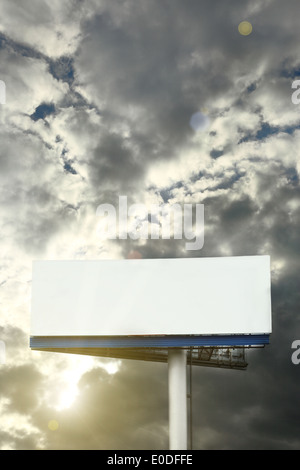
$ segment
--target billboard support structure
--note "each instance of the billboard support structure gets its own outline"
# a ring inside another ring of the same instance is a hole
[[[81,261],[35,261],[33,268],[33,280],[30,347],[35,350],[139,360],[168,363],[169,423],[169,450],[186,450],[188,433],[187,406],[187,363],[190,367],[189,397],[190,401],[190,440],[192,449],[192,365],[244,370],[247,366],[244,353],[246,348],[263,347],[268,344],[272,330],[270,260],[269,256],[240,257]],[[149,302],[149,293],[154,300]]]
[[[189,428],[190,446],[190,450],[192,450],[193,446],[193,433],[192,414],[192,365],[193,361],[192,357],[193,353],[193,349],[194,348],[190,347],[189,352],[189,366],[190,364],[189,371],[189,392],[187,396],[188,396],[189,400]]]
[[[187,379],[186,375],[187,353],[185,349],[168,349],[168,382],[169,404],[169,450],[187,450]]]

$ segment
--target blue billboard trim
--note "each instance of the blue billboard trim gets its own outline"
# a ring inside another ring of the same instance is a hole
[[[253,346],[269,344],[269,334],[256,334],[251,335],[175,335],[153,336],[58,336],[30,337],[30,349],[37,349],[86,348],[132,348],[155,347],[165,348],[201,346],[203,347],[208,346],[220,347],[225,346]]]

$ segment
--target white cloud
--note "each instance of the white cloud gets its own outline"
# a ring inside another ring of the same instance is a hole
[[[30,0],[24,0],[21,2],[14,2],[7,0],[2,0],[0,8],[0,27],[2,32],[7,35],[15,41],[26,44],[51,57],[57,57],[74,53],[78,44],[80,29],[80,2],[69,0],[62,3],[55,0],[48,1]]]

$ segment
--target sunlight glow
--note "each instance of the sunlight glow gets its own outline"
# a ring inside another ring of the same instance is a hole
[[[65,369],[57,379],[56,386],[58,386],[60,391],[57,396],[56,404],[53,405],[56,410],[60,411],[71,407],[79,394],[78,383],[82,375],[94,367],[102,367],[110,374],[115,374],[120,368],[121,361],[116,360],[112,360],[108,362],[99,363],[95,362],[95,357],[90,357],[75,356],[68,359],[68,363],[65,367]]]

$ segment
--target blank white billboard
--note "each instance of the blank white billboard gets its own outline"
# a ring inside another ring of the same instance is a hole
[[[244,257],[115,260],[77,261],[34,261],[33,266],[31,328],[31,336],[106,336],[139,335],[200,335],[245,334],[270,334],[271,330],[270,256],[250,256]]]

